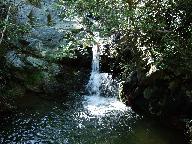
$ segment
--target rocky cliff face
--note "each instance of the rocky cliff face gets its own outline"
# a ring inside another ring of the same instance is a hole
[[[64,20],[58,16],[63,12],[63,8],[56,8],[56,4],[57,0],[17,0],[13,1],[11,0],[7,0],[7,3],[11,4],[15,7],[17,8],[16,21],[18,24],[22,24],[27,26],[29,30],[29,32],[23,35],[23,39],[18,41],[14,41],[14,44],[18,47],[25,47],[26,50],[34,53],[39,57],[46,57],[51,54],[53,55],[63,50],[58,46],[63,45],[67,45],[66,40],[64,38],[67,32],[74,30],[81,29],[82,26],[76,21],[70,21]],[[45,62],[36,57],[29,55],[31,56],[19,54],[18,55],[16,51],[11,51],[7,53],[7,60],[11,63],[17,67],[21,67],[30,64],[33,66],[47,66]],[[23,56],[24,58],[25,56],[25,62],[24,60]]]
[[[9,81],[7,85],[6,95],[12,95],[12,97],[19,95],[20,96],[24,95],[27,90],[32,91],[38,93],[43,93],[54,96],[59,90],[61,95],[66,95],[66,92],[73,91],[75,87],[80,87],[76,82],[80,75],[79,82],[84,82],[84,78],[80,76],[81,74],[78,69],[70,69],[70,66],[65,66],[62,64],[66,62],[58,62],[57,55],[61,54],[68,47],[69,41],[66,37],[67,34],[75,31],[79,32],[82,27],[82,25],[75,20],[65,20],[59,16],[64,12],[65,7],[57,7],[57,0],[5,0],[4,4],[14,7],[15,11],[14,17],[15,21],[18,25],[22,25],[28,28],[28,32],[24,33],[20,39],[15,40],[11,42],[12,47],[6,49],[6,56],[5,54],[6,65],[8,65],[11,75]],[[18,90],[18,92],[15,96],[15,90]],[[77,57],[81,59],[83,56]],[[65,58],[70,62],[69,58]],[[74,73],[76,73],[76,78],[74,74]],[[73,85],[73,80],[75,82]]]

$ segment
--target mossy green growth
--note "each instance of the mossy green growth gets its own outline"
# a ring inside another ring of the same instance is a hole
[[[6,51],[4,46],[2,46],[4,45],[0,46],[0,58],[4,56]]]
[[[41,0],[27,0],[28,2],[37,7],[40,7],[41,5]]]
[[[42,72],[40,71],[36,72],[30,74],[27,74],[25,82],[27,85],[38,85],[42,83],[44,76]]]
[[[153,89],[149,87],[148,87],[144,90],[143,95],[144,93],[144,98],[146,99],[150,99],[153,93]]]
[[[27,90],[30,90],[36,92],[42,92],[42,86],[44,82],[44,76],[42,72],[40,71],[36,71],[34,72],[25,74],[24,85]]]
[[[12,86],[8,91],[7,89],[7,94],[6,95],[13,98],[20,97],[22,97],[25,93],[25,88],[22,86],[18,84],[14,83],[10,85],[12,85]]]

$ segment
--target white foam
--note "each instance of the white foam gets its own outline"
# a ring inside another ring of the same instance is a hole
[[[84,107],[90,114],[98,116],[104,116],[110,114],[111,114],[112,111],[113,113],[113,114],[121,112],[124,112],[128,110],[129,108],[124,104],[117,99],[118,98],[112,97],[104,97],[96,95],[91,95],[93,96],[85,96],[84,99],[85,97]]]

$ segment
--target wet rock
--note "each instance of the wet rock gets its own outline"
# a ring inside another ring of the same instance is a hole
[[[38,25],[47,25],[48,21],[47,17],[48,15],[48,11],[47,13],[46,9],[36,8],[38,7],[33,7],[33,8],[30,13],[31,15],[31,19],[33,22],[33,24]]]
[[[9,51],[8,53],[7,51],[6,57],[7,63],[12,66],[12,69],[16,69],[16,67],[18,71],[19,69],[21,70],[25,68],[26,69],[35,69],[35,68],[39,69],[46,68],[48,64],[48,62],[44,61],[46,60],[36,58],[32,56],[27,56],[24,54],[19,54],[15,51]]]
[[[25,24],[29,22],[30,20],[29,16],[31,12],[34,7],[34,6],[26,4],[28,3],[23,3],[20,1],[20,5],[18,5],[18,9],[17,20],[18,23]],[[18,1],[20,0],[18,0],[16,0]]]
[[[47,62],[41,59],[35,58],[30,56],[26,58],[27,63],[33,67],[36,68],[42,68],[47,66],[48,65]]]
[[[7,52],[6,56],[7,62],[17,68],[21,68],[25,66],[25,63],[21,60],[20,56],[15,52],[17,51],[11,51]]]
[[[101,56],[100,57],[100,66],[101,64],[100,68],[101,72],[107,73],[111,73],[111,65],[110,67],[111,60],[108,56],[104,55],[103,55]]]
[[[36,38],[28,37],[23,40],[27,42],[25,43],[29,43],[27,47],[29,48],[27,49],[37,55],[41,56],[45,56],[45,54],[47,50],[47,48],[43,46],[43,42],[40,40]]]
[[[72,30],[79,30],[83,28],[83,26],[76,21],[75,20],[73,21],[63,21],[57,22],[55,26],[54,27],[55,29],[60,31],[63,32],[61,31]]]
[[[139,90],[138,92],[138,77],[137,73],[138,75],[137,71],[135,71],[131,73],[130,76],[131,77],[128,77],[127,81],[124,82],[122,86],[121,99],[124,99],[127,105],[132,106],[134,105],[134,100],[138,94]]]
[[[191,115],[190,111],[192,107],[191,98],[191,92],[190,94],[191,88],[189,86],[191,82],[183,77],[174,76],[172,72],[168,73],[164,71],[157,71],[150,75],[146,76],[146,77],[139,80],[138,75],[138,73],[132,73],[128,79],[124,84],[123,83],[121,96],[127,104],[148,114],[160,117],[177,117],[184,116],[185,114],[186,117]]]
[[[75,50],[74,55],[76,56],[72,58],[68,57],[63,57],[62,59],[58,60],[58,64],[59,63],[62,65],[68,66],[80,69],[82,68],[89,69],[90,71],[91,67],[92,59],[92,54],[91,47],[87,47],[89,48],[85,48],[83,49],[87,52],[82,52],[78,50]]]
[[[30,37],[38,39],[42,41],[44,45],[52,47],[58,46],[61,43],[59,43],[62,38],[63,38],[64,34],[65,33],[61,33],[57,31],[53,28],[47,27],[40,27],[42,28],[37,28],[32,30],[30,34]]]

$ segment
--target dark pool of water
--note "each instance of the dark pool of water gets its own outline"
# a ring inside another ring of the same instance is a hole
[[[1,121],[0,126],[0,143],[5,144],[14,144],[18,143],[29,144],[185,144],[183,133],[182,131],[178,131],[174,129],[142,117],[136,114],[129,108],[125,106],[115,98],[108,98],[93,96],[85,96],[77,95],[61,103],[43,99],[33,95],[27,95],[27,96],[19,100],[20,108],[20,112],[16,113],[14,116],[8,117]]]

